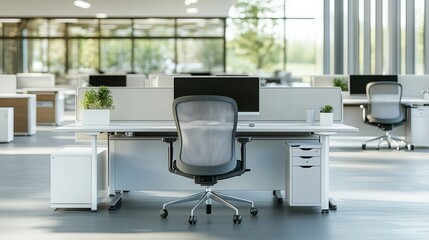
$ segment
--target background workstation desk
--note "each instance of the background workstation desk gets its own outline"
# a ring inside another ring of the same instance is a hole
[[[83,126],[79,124],[71,124],[56,128],[56,131],[83,133],[91,136],[92,164],[92,182],[91,211],[97,211],[97,166],[97,135],[102,132],[115,133],[123,133],[121,140],[131,141],[140,140],[139,145],[134,147],[141,149],[136,158],[135,148],[130,154],[130,142],[125,142],[128,147],[122,148],[115,143],[115,139],[111,138],[109,142],[109,193],[112,198],[109,205],[113,208],[122,197],[120,190],[188,190],[196,188],[192,182],[182,183],[180,177],[176,179],[174,174],[169,173],[167,169],[167,144],[161,142],[161,137],[176,135],[176,129],[173,122],[158,123],[154,122],[113,122],[108,126]],[[238,190],[284,190],[285,178],[285,158],[284,153],[287,139],[301,142],[307,140],[320,141],[321,145],[321,206],[322,212],[328,212],[330,207],[329,190],[329,140],[331,135],[342,132],[355,132],[357,128],[341,124],[335,124],[330,126],[308,125],[301,123],[258,123],[253,127],[249,127],[248,123],[238,123],[237,134],[241,136],[249,136],[253,138],[253,142],[247,146],[248,166],[253,170],[237,179],[237,183],[228,182],[228,185],[217,184],[217,189]],[[253,144],[261,143],[262,148],[269,147],[262,152],[253,150]],[[272,165],[270,157],[274,155],[280,155],[280,160],[273,162],[280,165]],[[120,161],[116,156],[125,156],[127,162],[121,165],[114,161]],[[258,167],[269,168],[264,172],[265,176],[259,176]],[[130,136],[124,133],[142,133],[143,137]],[[139,182],[149,183],[150,187],[134,185]],[[152,153],[162,157],[155,157],[155,162],[144,162],[152,159]],[[274,153],[268,153],[274,146]],[[129,164],[130,157],[133,163],[138,165]],[[136,169],[144,171],[136,174]],[[253,185],[257,180],[261,185]],[[131,184],[126,187],[123,182]],[[273,140],[277,143],[266,143]],[[144,149],[140,148],[144,145],[148,145]],[[270,185],[260,186],[268,182]],[[245,177],[250,178],[247,182]],[[243,182],[249,183],[244,186]],[[139,163],[135,161],[140,159]]]
[[[425,99],[421,97],[402,97],[402,104],[406,107],[407,121],[404,125],[396,127],[391,131],[392,135],[403,136],[408,141],[416,147],[429,147],[429,140],[427,137],[429,133],[429,128],[426,123],[429,119],[429,99]],[[382,132],[375,127],[363,123],[362,108],[361,110],[360,105],[366,105],[369,103],[367,97],[362,95],[357,96],[351,95],[343,97],[344,111],[344,123],[350,125],[355,126],[359,128],[359,133],[352,133],[352,135],[367,136],[373,136],[378,135]]]

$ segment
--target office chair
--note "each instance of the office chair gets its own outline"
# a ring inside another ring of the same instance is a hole
[[[205,192],[199,193],[173,201],[164,204],[160,214],[161,218],[165,218],[169,215],[166,207],[170,205],[192,201],[198,201],[191,211],[189,221],[191,225],[196,224],[197,218],[194,214],[195,209],[204,202],[206,203],[206,213],[211,214],[211,200],[214,200],[234,210],[233,222],[239,224],[242,220],[237,208],[230,204],[227,200],[242,202],[251,204],[250,212],[253,216],[257,215],[258,211],[254,206],[254,202],[252,201],[212,191],[211,186],[215,185],[217,181],[241,175],[247,171],[246,166],[246,143],[250,142],[252,138],[238,138],[237,140],[241,145],[241,160],[236,160],[235,143],[238,113],[236,103],[232,98],[220,96],[213,96],[201,95],[199,96],[187,96],[176,98],[173,103],[173,114],[180,142],[179,151],[177,160],[173,160],[173,144],[177,138],[164,138],[163,141],[169,144],[168,161],[168,168],[170,172],[189,178],[194,179],[195,183],[206,187]]]
[[[381,144],[385,142],[390,149],[393,143],[395,145],[397,150],[400,150],[400,143],[405,143],[408,150],[413,150],[414,146],[402,139],[391,136],[389,132],[391,130],[395,127],[404,124],[406,121],[401,103],[402,93],[402,85],[396,82],[371,82],[366,85],[366,92],[369,103],[366,107],[362,105],[360,106],[363,110],[363,122],[375,126],[376,126],[385,131],[385,135],[371,139],[362,144],[362,149],[366,149],[366,143],[373,141],[378,140],[377,150],[379,150]]]

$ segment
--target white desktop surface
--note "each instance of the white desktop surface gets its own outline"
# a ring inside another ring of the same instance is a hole
[[[352,105],[369,104],[367,97],[362,95],[363,96],[353,96],[343,97],[343,104],[346,105]],[[401,102],[402,104],[407,105],[418,105],[429,104],[429,99],[424,99],[421,97],[402,97]]]
[[[83,125],[79,123],[75,123],[62,126],[55,129],[55,131],[76,132],[84,133],[87,132],[167,132],[172,132],[176,131],[176,127],[173,122],[169,121],[161,122],[121,121],[116,122],[111,122],[110,125]],[[260,123],[256,122],[254,127],[250,127],[248,121],[245,123],[238,123],[237,132],[253,132],[257,133],[262,132],[275,132],[279,133],[302,132],[355,132],[359,130],[354,127],[342,124],[335,124],[327,126],[313,125],[307,125],[304,123],[266,123],[268,122]]]

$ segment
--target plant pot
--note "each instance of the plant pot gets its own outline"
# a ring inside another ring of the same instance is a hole
[[[323,126],[328,126],[333,124],[333,113],[320,113],[320,125]]]
[[[85,109],[83,110],[82,111],[82,125],[109,125],[110,123],[110,110],[108,109]]]

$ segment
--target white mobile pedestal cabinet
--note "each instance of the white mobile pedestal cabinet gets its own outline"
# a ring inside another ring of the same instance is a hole
[[[416,147],[429,147],[429,129],[428,125],[429,117],[429,106],[420,106],[415,108],[411,108],[409,113],[411,116],[407,122],[407,126],[406,130],[407,140]]]
[[[320,165],[321,159],[321,146],[318,142],[312,143],[299,143],[291,142],[286,144],[286,200],[290,206],[321,206],[321,169]]]
[[[0,142],[11,142],[14,138],[14,109],[10,107],[4,108],[0,107]]]
[[[92,194],[91,189],[92,184],[91,183],[91,148],[86,148],[71,147],[65,148],[51,154],[51,208],[91,208],[91,198]],[[97,203],[101,202],[107,195],[107,152],[105,148],[97,148],[97,155],[98,168],[97,173]]]

